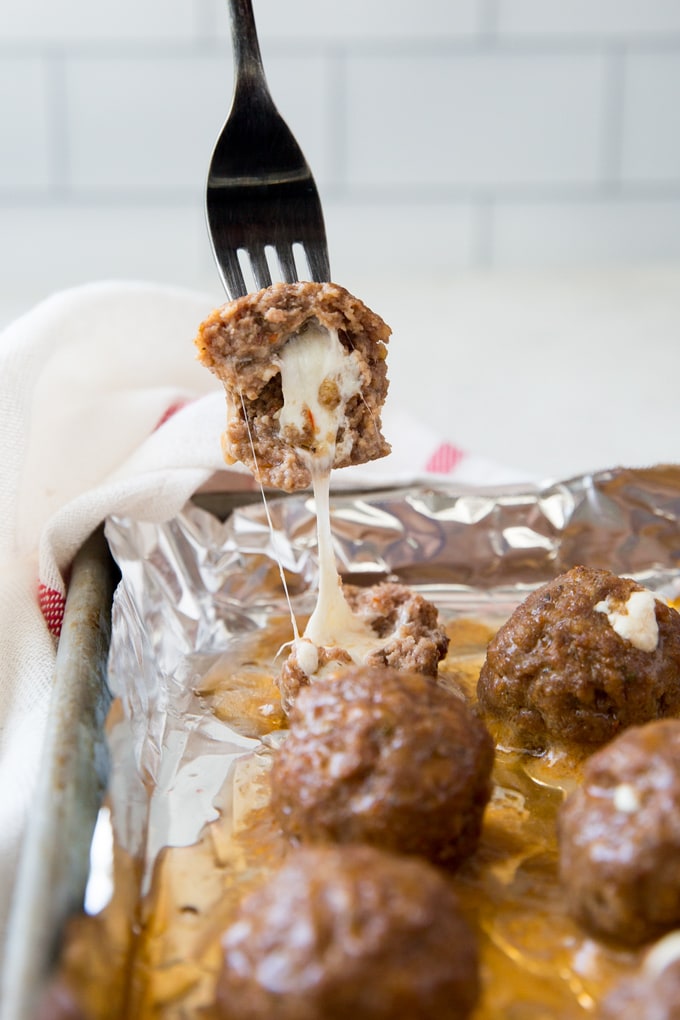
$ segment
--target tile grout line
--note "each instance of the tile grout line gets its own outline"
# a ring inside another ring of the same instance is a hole
[[[603,106],[603,132],[601,162],[603,189],[607,194],[620,194],[622,182],[623,128],[626,97],[626,74],[627,48],[620,45],[611,45],[607,53],[607,77],[605,87],[605,98]]]
[[[325,46],[337,46],[365,57],[419,56],[468,54],[487,51],[489,47],[509,53],[535,55],[542,54],[600,52],[607,47],[635,46],[636,51],[647,54],[661,54],[680,50],[680,32],[643,38],[611,35],[564,35],[526,36],[498,32],[497,0],[481,0],[477,35],[466,35],[378,38],[349,38],[338,41],[322,36],[295,39],[263,33],[261,42],[273,53],[282,56],[316,55]],[[0,58],[26,59],[52,54],[94,59],[169,59],[204,54],[206,46],[222,50],[226,40],[219,35],[215,16],[198,13],[194,20],[194,34],[191,38],[105,39],[84,40],[75,38],[52,41],[47,39],[9,41],[0,37]]]
[[[194,41],[200,45],[211,42],[217,35],[217,23],[215,6],[207,0],[193,0],[193,9]]]
[[[341,196],[348,193],[348,148],[349,144],[348,117],[348,81],[347,54],[344,46],[335,46],[327,54],[329,81],[329,108],[325,126],[326,134],[326,147],[329,158],[330,193]]]
[[[418,183],[387,189],[357,186],[352,189],[341,190],[330,183],[323,186],[326,199],[340,204],[385,206],[408,203],[424,208],[444,204],[508,203],[531,204],[539,207],[548,204],[566,205],[595,203],[605,198],[601,181],[582,187],[569,188],[558,182],[539,185],[498,186],[481,189],[476,186],[440,188]],[[77,208],[88,208],[127,205],[131,207],[147,206],[151,208],[191,208],[196,206],[198,189],[176,189],[160,193],[156,190],[130,189],[119,191],[104,188],[74,190],[67,175],[58,197],[62,205]],[[623,181],[615,194],[616,200],[622,205],[638,202],[678,202],[680,198],[680,181]],[[0,208],[47,207],[56,195],[13,188],[0,191]]]
[[[479,0],[478,21],[478,28],[481,37],[488,40],[497,41],[498,37],[499,15],[499,9],[498,0]]]
[[[62,200],[70,194],[71,163],[70,154],[70,140],[66,78],[67,74],[66,59],[63,53],[53,51],[44,57],[45,75],[46,103],[49,124],[48,129],[50,162],[51,190],[52,197]]]

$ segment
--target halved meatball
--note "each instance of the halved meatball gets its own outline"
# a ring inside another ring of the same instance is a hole
[[[582,785],[567,798],[559,813],[560,872],[570,910],[583,925],[599,936],[632,945],[647,942],[680,923],[680,720],[657,720],[640,727],[632,727],[590,757],[585,764]]]
[[[433,678],[384,668],[352,667],[335,676],[321,678],[301,690],[290,717],[290,732],[276,755],[271,774],[272,806],[281,826],[291,838],[305,842],[367,843],[403,853],[420,855],[442,864],[456,865],[473,852],[478,842],[484,810],[490,796],[494,747],[486,728],[460,697],[443,688]]]
[[[448,648],[449,640],[439,618],[437,607],[419,593],[405,585],[393,582],[384,582],[365,588],[346,585],[345,594],[351,609],[359,618],[367,621],[373,630],[384,642],[366,657],[365,664],[369,666],[386,666],[431,676],[437,676],[439,662],[445,657]]]
[[[625,727],[658,718],[680,714],[680,614],[638,584],[601,569],[576,567],[533,592],[513,613],[490,642],[478,685],[478,699],[486,715],[502,723],[517,746],[540,748],[555,744],[581,745],[592,748],[609,740]]]
[[[335,421],[329,468],[363,463],[386,455],[391,449],[381,433],[381,411],[387,391],[386,347],[391,331],[384,321],[344,288],[332,283],[301,282],[275,285],[244,296],[214,311],[200,327],[196,342],[199,359],[224,383],[227,405],[227,426],[222,440],[226,463],[237,460],[247,465],[261,482],[290,492],[311,485],[310,456],[327,443],[326,426],[314,417]],[[296,393],[292,393],[293,417],[287,421],[282,380],[287,345],[297,341],[309,346],[296,352],[301,366],[294,379]],[[327,340],[319,344],[319,331]]]
[[[369,666],[388,666],[398,669],[433,676],[437,675],[439,662],[445,657],[449,641],[435,605],[407,586],[393,582],[384,582],[365,588],[345,584],[342,589],[349,608],[358,620],[366,626],[366,633],[375,635],[375,648],[366,654],[362,664]],[[284,710],[289,711],[301,687],[309,685],[317,674],[337,672],[354,661],[347,649],[335,646],[318,648],[313,656],[312,667],[304,659],[306,641],[302,643],[302,648],[294,645],[283,666],[277,682],[281,692]]]
[[[470,1015],[478,995],[478,961],[475,936],[461,914],[456,895],[445,878],[424,861],[400,857],[366,846],[305,848],[292,852],[280,870],[243,902],[236,920],[222,938],[223,958],[216,991],[215,1016],[220,1020],[408,1020],[418,1017],[436,1017],[440,1020],[463,1020]]]

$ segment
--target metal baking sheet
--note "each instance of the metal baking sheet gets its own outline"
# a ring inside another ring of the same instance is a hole
[[[82,547],[74,561],[57,656],[50,713],[39,786],[36,793],[19,868],[9,925],[0,1010],[1,1020],[32,1020],[38,995],[58,954],[60,933],[68,916],[81,909],[89,871],[91,837],[108,780],[110,759],[104,729],[111,698],[106,677],[111,628],[111,603],[118,575],[100,527]]]
[[[197,498],[174,520],[161,524],[115,519],[107,522],[106,535],[123,577],[114,602],[109,682],[125,713],[125,742],[134,752],[115,764],[109,792],[117,822],[117,838],[133,853],[145,853],[147,880],[161,847],[189,845],[215,814],[214,795],[230,767],[257,744],[205,711],[187,679],[211,666],[231,642],[266,625],[273,615],[285,612],[278,563],[282,565],[296,613],[311,609],[316,581],[314,500],[305,495],[274,499],[270,506],[273,532],[260,503],[238,507],[228,494]],[[636,578],[671,599],[680,593],[680,466],[659,466],[642,470],[616,469],[541,487],[478,491],[421,485],[385,491],[335,494],[332,503],[332,525],[338,566],[346,579],[365,584],[390,576],[415,586],[441,604],[479,614],[506,615],[527,591],[578,562],[599,565]],[[37,838],[33,825],[31,854],[40,859],[47,839],[60,846],[77,881],[69,886],[81,890],[96,880],[81,851],[72,855],[56,827]],[[85,729],[100,734],[102,719],[75,706],[61,725],[64,747],[75,747],[74,735]],[[17,1002],[32,998],[49,966],[50,953],[40,952],[30,977],[17,976]],[[54,945],[64,916],[63,908],[49,919],[46,943]],[[92,760],[74,752],[72,766],[78,776],[92,770]],[[28,1020],[28,1011],[4,1011],[2,1020]],[[17,929],[30,954],[30,925]],[[45,815],[44,831],[55,823]],[[201,795],[196,795],[198,769]]]

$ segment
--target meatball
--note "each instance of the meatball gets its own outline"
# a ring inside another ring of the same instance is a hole
[[[680,720],[661,720],[630,728],[586,761],[582,785],[562,804],[559,819],[560,874],[565,887],[570,909],[579,921],[595,934],[631,945],[641,944],[680,923]]]
[[[445,657],[449,642],[445,631],[440,622],[437,608],[421,595],[404,585],[392,582],[385,582],[365,588],[348,585],[343,588],[347,603],[357,619],[364,621],[379,640],[375,649],[366,656],[364,663],[370,666],[386,666],[432,676],[437,676],[439,662]],[[312,676],[332,663],[336,671],[353,661],[347,650],[337,647],[319,649],[310,674],[298,648],[294,647],[283,666],[278,682],[284,707],[287,711],[294,701],[301,687],[309,684]]]
[[[680,713],[680,614],[633,581],[600,569],[576,567],[533,592],[516,610],[490,643],[478,683],[478,699],[486,714],[509,727],[509,739],[523,747],[538,748],[557,743],[595,747],[611,739],[624,727]]]
[[[440,623],[437,608],[421,595],[405,585],[392,582],[386,582],[366,588],[346,586],[346,597],[351,609],[358,617],[367,621],[375,633],[385,642],[367,656],[365,664],[371,666],[386,666],[436,677],[439,663],[447,653],[449,641],[447,635]]]
[[[621,982],[605,999],[598,1014],[599,1020],[680,1020],[680,934],[674,933],[662,940],[649,951],[640,970],[631,977]]]
[[[283,665],[277,682],[281,695],[282,706],[286,714],[290,712],[301,689],[307,686],[320,675],[331,675],[352,665],[353,661],[347,650],[336,646],[317,647],[303,639],[301,642],[296,642]]]
[[[296,282],[292,284],[279,284],[244,296],[214,311],[200,327],[196,343],[199,358],[224,384],[227,402],[227,427],[222,440],[226,462],[244,462],[261,482],[290,492],[311,485],[310,455],[328,454],[333,468],[362,463],[387,455],[391,449],[381,433],[381,411],[387,392],[386,347],[391,331],[384,321],[342,287],[331,283]],[[284,397],[284,375],[290,352],[304,364],[304,372],[291,363],[291,377],[295,392],[291,394],[290,407]],[[332,433],[331,445],[327,450],[329,427]]]
[[[478,996],[478,960],[474,934],[461,914],[456,895],[445,878],[425,862],[392,855],[367,846],[305,848],[292,852],[280,870],[243,902],[237,918],[222,939],[223,961],[217,984],[215,1016],[222,1020],[412,1020],[416,1017],[437,1017],[441,1020],[460,1020],[469,1016]]]
[[[311,842],[366,843],[398,852],[420,855],[440,864],[455,866],[472,853],[478,842],[484,810],[490,796],[494,747],[486,728],[461,699],[427,676],[382,668],[352,667],[333,677],[322,677],[300,692],[290,718],[290,732],[277,753],[271,772],[272,807],[281,827],[292,839]]]

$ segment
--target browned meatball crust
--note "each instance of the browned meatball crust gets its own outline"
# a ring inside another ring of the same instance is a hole
[[[300,849],[291,854],[279,872],[242,904],[238,917],[223,938],[223,962],[217,985],[215,1016],[222,1020],[413,1020],[417,1017],[436,1017],[440,1020],[463,1020],[468,1017],[478,996],[478,962],[474,934],[461,915],[456,895],[445,878],[425,862],[386,854],[368,846]]]
[[[277,284],[255,293],[248,294],[214,311],[200,327],[196,342],[199,359],[223,381],[227,397],[228,417],[223,443],[226,462],[241,461],[264,483],[290,492],[308,487],[311,482],[310,468],[297,447],[310,449],[311,437],[302,435],[282,436],[278,419],[284,401],[277,357],[286,343],[311,321],[336,332],[342,345],[354,357],[361,374],[361,391],[350,399],[336,449],[334,467],[363,463],[386,455],[391,450],[381,433],[381,410],[387,391],[386,345],[391,331],[384,321],[344,288],[332,283],[301,282],[292,284]],[[330,382],[322,403],[338,398]]]
[[[646,591],[640,585],[604,570],[576,567],[533,592],[519,607],[491,641],[478,683],[478,699],[486,714],[506,724],[518,746],[539,748],[555,743],[596,746],[609,740],[625,727],[660,717],[680,714],[680,614],[658,599],[653,609],[659,636],[653,651],[643,650],[616,631],[603,607],[609,604],[624,611],[631,593]]]
[[[384,639],[384,644],[368,655],[365,661],[366,665],[385,666],[436,677],[439,663],[447,653],[449,640],[440,620],[436,606],[405,585],[393,582],[385,582],[366,588],[346,585],[343,589],[347,602],[355,615],[368,623],[377,637]],[[309,685],[311,679],[300,666],[294,647],[282,668],[278,682],[284,708],[289,711],[301,687]],[[319,649],[319,670],[334,662],[339,669],[351,663],[352,659],[346,650],[335,647]]]
[[[660,720],[629,729],[589,758],[585,765],[582,786],[571,794],[562,806],[559,817],[560,872],[570,910],[581,923],[596,934],[630,945],[643,943],[680,923],[680,720]]]
[[[420,855],[440,864],[455,866],[476,849],[484,811],[490,795],[494,750],[488,731],[463,700],[426,676],[387,669],[352,667],[335,676],[321,678],[301,691],[290,717],[290,731],[275,758],[271,776],[272,806],[281,826],[291,838],[312,842],[366,843],[399,852]]]

